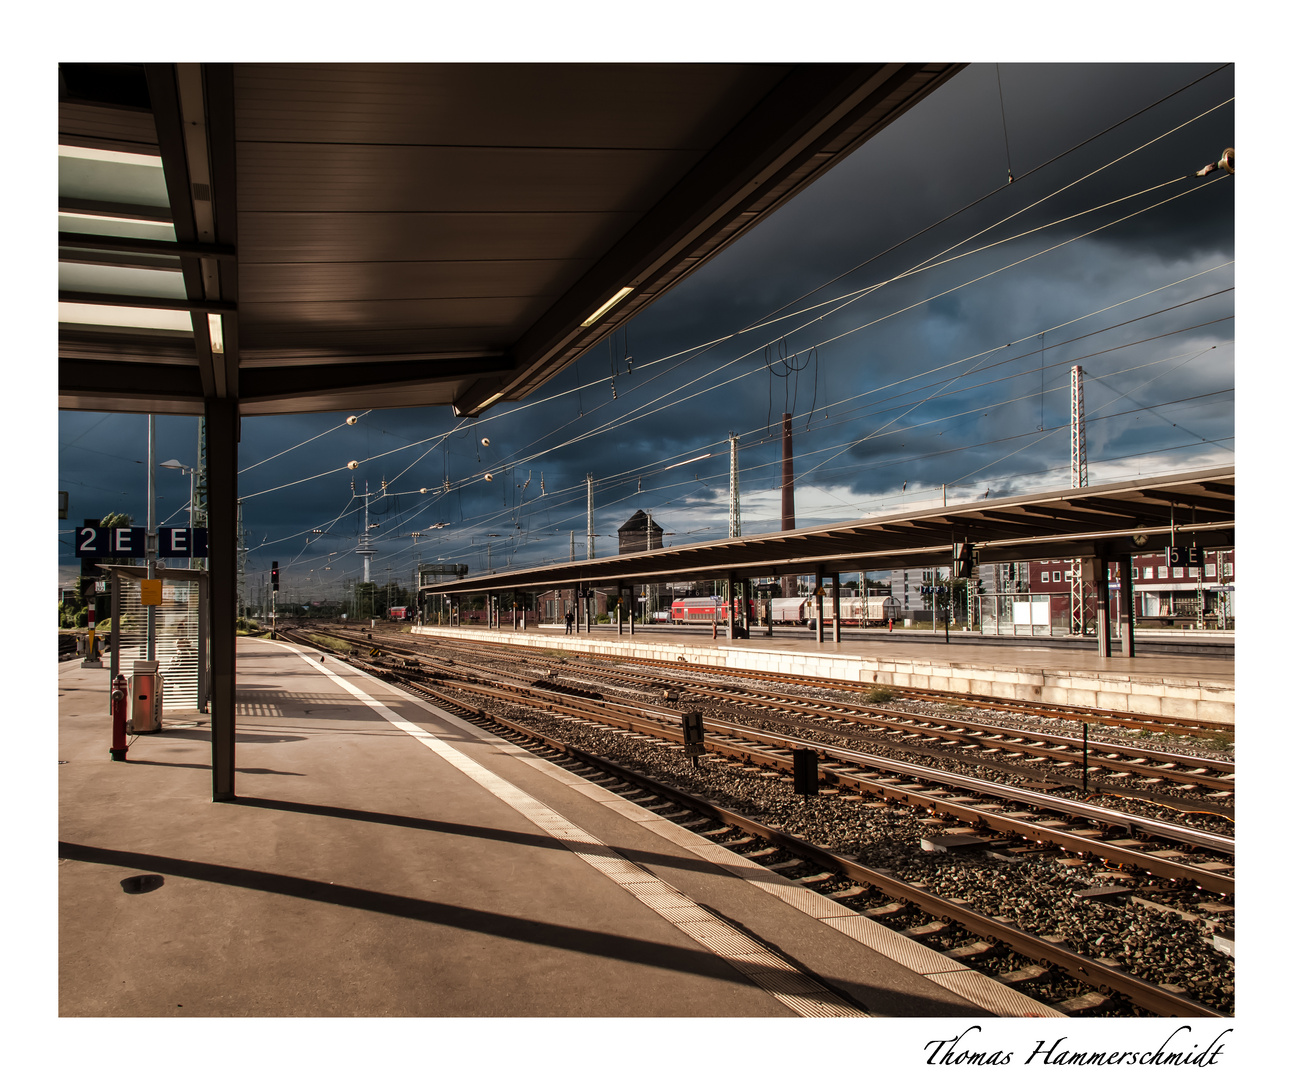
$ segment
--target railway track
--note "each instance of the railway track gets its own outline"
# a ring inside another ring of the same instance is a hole
[[[563,673],[575,671],[606,680],[631,682],[665,692],[687,690],[700,697],[736,703],[743,706],[830,721],[831,725],[813,724],[820,729],[850,736],[866,729],[883,729],[920,742],[945,746],[972,746],[985,753],[1037,763],[1045,761],[1080,768],[1083,772],[1100,771],[1119,779],[1134,777],[1180,785],[1182,790],[1205,788],[1222,793],[1235,792],[1234,764],[1203,757],[1129,747],[1101,740],[1077,739],[1003,726],[982,721],[960,722],[851,702],[788,696],[763,690],[734,690],[683,677],[664,687],[655,677],[630,672],[599,670],[576,663],[563,665]],[[940,753],[939,749],[915,747],[916,752]],[[923,695],[909,695],[904,689],[903,696],[927,700]]]
[[[981,708],[986,710],[1074,722],[1124,728],[1152,733],[1206,739],[1233,734],[1233,725],[1224,721],[1190,720],[1157,716],[1129,711],[1053,705],[1039,702],[1022,703],[1012,699],[969,693],[934,691],[903,687],[899,691],[906,698],[938,705]],[[858,683],[835,679],[785,674],[727,667],[719,669],[682,660],[674,661],[635,657],[632,662],[636,666],[713,678],[717,672],[727,679],[750,679],[766,683],[815,688],[855,694],[861,689]],[[471,648],[478,653],[489,653],[514,662],[518,653],[542,658],[554,650],[546,647],[502,645],[486,642],[473,642]],[[410,635],[379,631],[378,640],[408,642]],[[445,639],[434,639],[441,646]]]
[[[1179,932],[1184,925],[1225,935],[1233,880],[1233,841],[1200,830],[1186,829],[1004,784],[993,785],[828,744],[706,717],[705,755],[697,770],[683,759],[677,709],[635,701],[610,700],[599,690],[494,675],[488,655],[483,666],[449,658],[435,665],[417,649],[351,635],[366,651],[386,654],[359,658],[359,665],[477,721],[510,726],[523,739],[539,739],[559,753],[671,800],[671,806],[708,816],[714,830],[738,830],[736,849],[900,928],[914,938],[948,946],[945,952],[981,963],[1020,990],[1036,979],[1061,988],[1060,1011],[1116,1014],[1225,1015],[1233,999],[1224,992],[1211,1004],[1121,969],[1102,952],[1102,943],[1129,935],[1095,935],[1094,956],[997,912],[982,912],[953,885],[949,891],[900,875],[829,843],[812,843],[803,829],[786,830],[761,811],[738,813],[684,788],[751,784],[772,790],[772,803],[784,802],[792,749],[813,749],[819,759],[818,778],[828,786],[817,806],[835,806],[843,818],[902,814],[904,830],[919,825],[927,858],[975,866],[990,875],[1021,862],[1034,874],[1070,875],[1095,888],[1069,890],[1085,911],[1078,923],[1108,903],[1155,914]],[[664,774],[612,761],[626,753],[665,755]],[[1201,889],[1212,895],[1213,919],[1185,909]],[[590,739],[601,754],[580,746]]]
[[[1170,881],[1187,881],[1223,897],[1234,894],[1233,866],[1218,859],[1233,859],[1234,841],[1227,837],[1025,789],[888,759],[810,740],[778,735],[745,725],[708,720],[704,748],[712,754],[758,768],[784,773],[793,771],[793,750],[810,749],[819,757],[818,781],[914,807],[974,828],[1096,858],[1110,865],[1134,868]],[[418,673],[398,672],[406,680],[430,677],[441,687],[482,695],[502,703],[524,707],[552,706],[579,720],[619,728],[631,734],[683,744],[681,713],[568,690],[510,683],[494,684],[444,668]],[[1155,844],[1165,850],[1144,851]]]
[[[960,749],[968,749],[1001,771],[1027,777],[1041,784],[1075,784],[1086,790],[1126,795],[1128,787],[1187,812],[1224,813],[1225,808],[1180,798],[1201,792],[1218,800],[1234,796],[1235,778],[1233,762],[1089,738],[1087,728],[1096,716],[1100,725],[1108,725],[1113,714],[1047,708],[1031,711],[1081,727],[1081,733],[1065,734],[1005,726],[977,715],[963,721],[949,716],[934,717],[859,702],[859,686],[835,681],[826,684],[844,700],[829,700],[775,692],[764,688],[737,688],[721,685],[741,679],[787,685],[785,676],[766,681],[761,674],[686,668],[665,683],[653,675],[630,671],[624,661],[603,667],[568,659],[556,664],[535,649],[538,667],[567,681],[583,678],[600,687],[618,683],[647,692],[674,695],[679,702],[707,703],[720,702],[752,710],[785,715],[787,724],[882,748],[898,738],[906,754],[951,760]],[[376,646],[371,639],[341,632],[345,641],[410,657],[427,657],[428,649],[415,646],[407,636],[379,636]],[[960,712],[982,698],[912,693],[903,688],[903,699],[930,700]],[[514,666],[516,650],[485,650]],[[478,665],[474,670],[487,679],[494,672]],[[1041,765],[1052,767],[1047,773],[1038,770]],[[870,738],[882,732],[887,739]]]

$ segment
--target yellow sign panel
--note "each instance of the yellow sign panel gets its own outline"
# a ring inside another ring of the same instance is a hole
[[[161,605],[163,601],[161,579],[141,579],[140,584],[140,603],[145,606],[154,606]]]

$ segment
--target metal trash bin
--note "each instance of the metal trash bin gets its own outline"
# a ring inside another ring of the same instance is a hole
[[[163,689],[163,676],[158,673],[158,661],[135,660],[130,685],[131,708],[129,730],[131,734],[151,733],[161,730]]]

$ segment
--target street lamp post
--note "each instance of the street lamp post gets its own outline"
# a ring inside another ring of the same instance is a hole
[[[189,513],[190,552],[192,553],[194,543],[196,492],[196,483],[197,469],[180,463],[177,459],[172,459],[166,462],[159,463],[161,467],[181,471],[182,475],[187,474],[190,479],[190,490]],[[189,569],[195,569],[196,560],[191,553],[188,561]]]

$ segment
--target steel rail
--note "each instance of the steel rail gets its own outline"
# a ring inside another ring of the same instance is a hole
[[[904,774],[939,788],[957,788],[1008,803],[1024,803],[1040,809],[1126,829],[1129,841],[1137,833],[1226,854],[1234,853],[1233,839],[1074,801],[838,748],[815,741],[776,736],[762,730],[715,719],[709,725],[755,745],[726,744],[706,731],[705,749],[784,771],[791,766],[785,756],[759,749],[768,744],[786,749],[811,749],[854,766]],[[1234,895],[1234,877],[1030,822],[976,805],[967,805],[958,797],[946,798],[826,766],[818,767],[832,783],[872,793],[893,801],[915,806],[1002,834],[1015,835],[1064,850],[1080,851],[1112,864],[1133,866],[1157,877],[1191,882],[1208,891],[1224,895]],[[575,697],[575,703],[559,692],[520,686],[507,690],[436,674],[437,682],[532,707],[536,696],[561,707],[563,712],[596,723],[606,723],[608,712],[633,732],[674,742],[681,742],[681,717],[670,710],[653,710],[658,722],[642,720],[640,706],[602,700],[595,709],[587,698]],[[396,672],[397,678],[410,679],[408,673]],[[656,726],[661,719],[669,726]]]
[[[1225,721],[1189,720],[1137,713],[1127,710],[1108,710],[1082,706],[1059,706],[1045,702],[1024,703],[988,695],[946,691],[931,691],[908,687],[893,687],[894,692],[921,700],[979,704],[1002,711],[1029,713],[1056,719],[1098,723],[1110,726],[1134,726],[1142,730],[1197,737],[1201,734],[1233,734],[1234,725]],[[705,665],[640,657],[626,658],[635,664],[672,670],[726,674],[732,677],[807,686],[817,686],[852,692],[885,684],[867,684],[823,677],[796,676],[750,669]],[[489,642],[472,642],[472,648],[500,651],[513,656],[519,651],[542,654],[541,647],[524,645],[504,646]]]
[[[925,716],[871,706],[809,698],[791,700],[771,692],[728,690],[692,680],[679,680],[692,689],[715,698],[788,712],[809,714],[876,725],[917,735],[928,735],[992,749],[1009,749],[998,744],[1009,739],[1030,740],[1029,747],[1019,749],[1040,759],[1044,757],[1071,764],[1087,761],[1079,741],[1071,737],[1003,727],[989,723],[975,723]],[[1094,764],[1105,770],[1180,781],[1224,791],[1234,791],[1234,776],[1218,775],[1234,769],[1233,763],[1195,756],[1127,746],[1089,739],[1086,750],[1106,755],[1135,756],[1192,769],[1203,769],[1215,775],[1174,773],[1169,765],[1151,765],[1148,761],[1097,759]],[[629,672],[616,672],[606,677],[655,682],[652,677]],[[589,673],[599,673],[597,669],[577,664],[566,667]]]
[[[1220,721],[1179,721],[1129,712],[1080,707],[1062,707],[1041,703],[1024,704],[986,695],[951,692],[934,692],[898,686],[894,692],[920,700],[978,704],[1001,711],[1025,713],[1074,722],[1092,722],[1108,726],[1124,727],[1132,725],[1143,730],[1197,737],[1202,733],[1233,733],[1233,725]],[[865,684],[821,677],[793,676],[749,669],[700,667],[689,663],[633,657],[630,662],[638,665],[708,674],[720,672],[738,678],[806,686],[816,686],[854,693],[862,692]],[[540,654],[538,647],[528,646],[503,647],[487,642],[473,643],[472,648],[505,653],[512,657],[518,650]],[[595,668],[566,662],[562,668],[604,674]],[[1181,762],[1196,767],[1206,764],[1210,759],[1182,757]],[[868,706],[845,706],[841,703],[823,702],[824,706],[868,710]],[[632,672],[617,672],[627,678],[647,680],[649,676]],[[415,656],[426,655],[418,650],[387,646],[393,651],[403,651]],[[1153,751],[1160,759],[1171,760],[1173,756],[1160,751]],[[910,715],[887,710],[875,710],[881,714]],[[348,631],[342,631],[339,635],[363,644],[361,639],[347,637]],[[1190,777],[1190,782],[1199,782],[1198,778]],[[1119,744],[1106,744],[1112,749]],[[1207,786],[1225,787],[1212,783]]]
[[[688,792],[684,792],[639,772],[508,719],[498,717],[416,684],[405,674],[387,673],[398,681],[408,683],[420,692],[489,721],[703,815],[763,839],[843,877],[873,887],[885,895],[912,904],[938,918],[951,919],[979,938],[995,941],[1032,960],[1062,970],[1071,977],[1106,994],[1118,994],[1157,1015],[1175,1017],[1222,1017],[1226,1015],[1182,994],[1143,980],[1114,966],[1024,931],[1011,921],[981,914],[953,899],[948,899],[815,845],[799,837],[771,827]]]
[[[1200,732],[1232,734],[1235,725],[1221,721],[1194,721],[1136,713],[1126,710],[1103,710],[1092,707],[1062,706],[1041,702],[1025,703],[987,695],[948,691],[931,691],[902,686],[892,686],[893,692],[921,700],[977,704],[1003,711],[1030,713],[1050,718],[1099,723],[1111,726],[1134,726],[1143,730],[1192,736],[1198,736]],[[704,666],[683,662],[634,657],[632,663],[668,669],[710,673],[718,671],[731,677],[808,686],[816,686],[852,692],[884,686],[880,683],[870,684],[823,677],[797,676],[739,668]]]
[[[807,739],[782,736],[732,721],[710,718],[707,723],[711,729],[721,728],[738,737],[757,743],[768,743],[790,749],[812,748],[824,756],[837,758],[865,768],[878,768],[890,772],[899,771],[942,787],[959,787],[990,797],[1012,802],[1026,800],[1038,808],[1137,832],[1234,856],[1235,840],[1215,833],[1159,821],[1041,792],[1027,791],[1007,785],[966,777],[961,774],[915,765]],[[600,707],[630,720],[644,715],[666,720],[672,727],[642,732],[678,740],[672,725],[681,725],[681,713],[670,708],[603,698]],[[583,696],[558,689],[510,683],[519,704],[535,693],[566,706],[570,697],[586,700]],[[446,671],[440,677],[462,682],[460,673]],[[485,689],[481,684],[473,682],[464,688]],[[596,712],[587,714],[586,719],[597,719]]]
[[[729,755],[783,771],[790,766],[784,755],[767,753],[758,747],[769,744],[789,749],[809,748],[850,765],[908,775],[939,788],[958,788],[1007,803],[1023,803],[1045,810],[1125,829],[1131,841],[1135,832],[1226,854],[1234,854],[1233,839],[1065,799],[848,750],[813,741],[772,735],[764,730],[712,719],[711,726],[753,743],[753,747],[732,745]],[[1219,895],[1233,895],[1236,885],[1233,877],[1029,822],[1015,816],[965,804],[963,797],[945,798],[822,765],[819,769],[837,784],[870,792],[890,800],[912,805],[1005,835],[1016,835],[1064,850],[1081,851],[1116,865],[1130,865],[1158,877],[1188,881]],[[505,691],[452,672],[420,672],[426,678],[531,707],[536,696],[561,706],[564,712],[597,723],[606,722],[608,712],[632,731],[671,741],[681,741],[681,717],[671,710],[648,709],[669,727],[660,727],[637,718],[648,710],[637,704],[602,701],[597,709],[571,703],[569,694],[514,685]],[[726,747],[707,733],[706,744],[722,754]],[[407,673],[391,673],[406,680]]]

